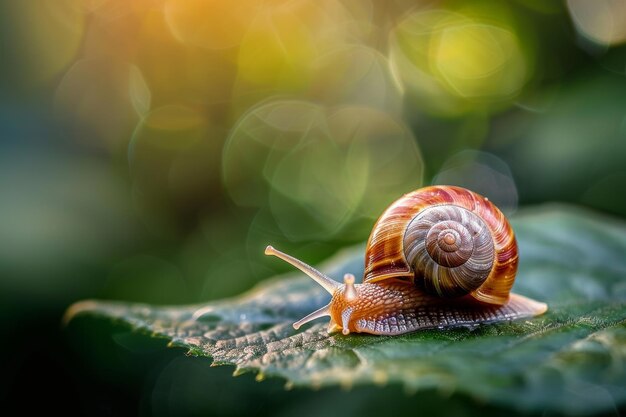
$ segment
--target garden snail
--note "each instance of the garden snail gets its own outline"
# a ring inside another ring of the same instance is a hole
[[[518,263],[517,244],[511,227],[502,212],[486,198],[466,189],[452,186],[431,186],[416,190],[398,199],[383,213],[374,226],[367,244],[363,282],[357,285],[353,274],[345,274],[343,284],[335,281],[308,265],[268,245],[264,254],[277,256],[307,274],[331,294],[332,298],[329,304],[294,323],[295,329],[319,317],[330,316],[329,333],[340,330],[345,334],[357,332],[385,335],[396,335],[427,328],[441,328],[489,323],[539,315],[547,311],[547,305],[510,292],[513,285]]]

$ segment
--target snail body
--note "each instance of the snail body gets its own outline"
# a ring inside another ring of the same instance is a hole
[[[356,284],[353,274],[345,274],[343,284],[333,280],[310,266],[269,246],[264,253],[277,256],[303,271],[333,295],[329,304],[294,323],[294,329],[319,317],[330,316],[329,331],[358,332],[382,335],[396,335],[428,328],[442,328],[490,323],[540,315],[547,310],[547,305],[510,292],[514,282],[518,263],[517,243],[511,226],[501,211],[486,198],[464,188],[451,186],[430,186],[408,193],[394,202],[378,219],[369,237],[365,257],[365,271],[362,283]]]

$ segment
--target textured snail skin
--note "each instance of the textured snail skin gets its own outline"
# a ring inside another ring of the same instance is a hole
[[[351,332],[366,333],[378,335],[397,335],[430,328],[447,328],[500,322],[538,315],[546,311],[546,305],[513,293],[504,305],[494,305],[477,302],[474,298],[467,296],[453,299],[437,297],[425,293],[408,282],[398,280],[393,282],[356,284],[357,297],[350,301],[345,300],[343,289],[338,289],[333,296],[330,306],[331,325],[329,329],[342,330],[345,335]]]
[[[382,335],[397,335],[422,329],[470,326],[536,316],[545,313],[547,305],[510,292],[513,285],[518,264],[518,249],[513,230],[502,212],[486,198],[463,188],[451,186],[431,186],[405,195],[393,203],[380,217],[372,230],[367,246],[363,283],[355,284],[354,275],[346,274],[342,285],[300,261],[269,246],[264,253],[280,257],[307,274],[333,295],[330,303],[295,323],[294,329],[319,317],[330,316],[329,333],[340,330],[345,334],[355,332]]]

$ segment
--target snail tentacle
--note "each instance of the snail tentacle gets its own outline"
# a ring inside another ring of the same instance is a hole
[[[303,325],[318,318],[326,316],[330,316],[330,305],[327,305],[309,314],[303,318],[293,323],[293,328],[297,330]]]
[[[294,266],[306,274],[318,283],[328,292],[332,295],[343,286],[344,288],[344,294],[348,297],[356,297],[356,291],[354,285],[355,276],[351,274],[345,274],[344,278],[345,284],[344,286],[307,264],[295,258],[268,245],[265,250],[265,254],[275,256]],[[330,312],[331,304],[328,304],[292,324],[294,329],[298,330],[303,325],[318,318],[331,315]],[[331,322],[327,331],[330,333],[338,328],[331,316]]]
[[[287,254],[277,250],[270,245],[268,245],[265,250],[265,255],[272,255],[277,257],[299,269],[318,283],[328,292],[332,295],[341,285],[340,283],[327,276],[321,272],[307,264]]]
[[[355,285],[355,276],[347,272],[344,276],[344,287],[343,292],[344,296],[347,301],[351,301],[357,298],[357,293]]]

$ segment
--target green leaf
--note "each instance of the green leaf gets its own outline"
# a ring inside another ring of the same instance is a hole
[[[266,282],[240,298],[216,302],[202,306],[162,307],[112,302],[84,301],[71,307],[66,316],[87,315],[116,319],[133,327],[170,340],[172,345],[186,348],[194,355],[212,357],[214,364],[235,364],[237,374],[252,370],[258,372],[258,378],[277,376],[285,378],[289,385],[316,387],[334,385],[402,384],[409,392],[432,388],[445,392],[459,392],[489,403],[534,411],[549,409],[578,414],[610,410],[626,402],[626,224],[584,210],[558,206],[547,206],[518,213],[513,220],[520,247],[520,265],[515,292],[549,303],[549,313],[531,320],[480,326],[474,329],[427,330],[401,336],[388,337],[354,334],[326,335],[326,320],[321,320],[296,331],[290,326],[293,322],[328,302],[329,295],[300,273]],[[338,278],[345,272],[362,274],[363,246],[342,251],[320,269]]]

